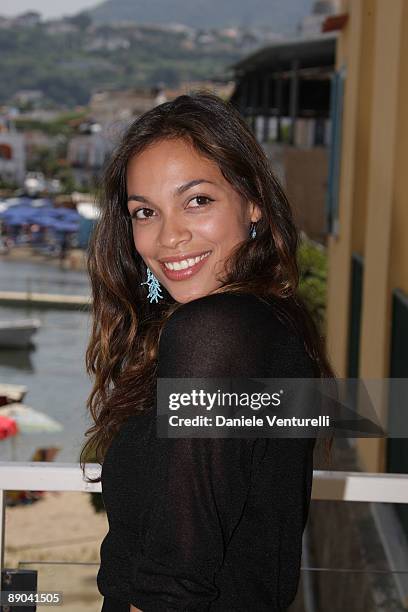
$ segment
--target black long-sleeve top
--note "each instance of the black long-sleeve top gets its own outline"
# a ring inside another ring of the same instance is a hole
[[[102,466],[102,492],[110,528],[100,547],[101,563],[97,578],[98,589],[104,596],[103,612],[129,612],[130,603],[145,612],[187,611],[236,612],[285,611],[296,596],[300,572],[302,535],[309,511],[313,466],[314,438],[158,438],[156,434],[156,415],[154,410],[132,416],[125,422],[109,447]],[[157,376],[172,378],[247,377],[260,378],[310,378],[314,376],[312,363],[304,348],[302,340],[277,317],[272,305],[251,294],[211,294],[184,304],[167,321],[160,337]]]

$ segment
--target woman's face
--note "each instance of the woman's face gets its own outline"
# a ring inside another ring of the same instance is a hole
[[[182,139],[173,139],[156,142],[131,159],[127,168],[128,209],[132,217],[133,234],[135,247],[151,271],[177,302],[185,303],[211,293],[221,285],[216,276],[224,270],[224,261],[236,245],[248,238],[251,221],[257,221],[261,215],[258,207],[243,200],[223,176],[217,164],[198,153],[189,142]]]

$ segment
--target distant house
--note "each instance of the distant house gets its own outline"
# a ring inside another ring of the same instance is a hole
[[[24,181],[26,166],[25,147],[23,135],[15,132],[0,132],[0,178],[5,181],[16,183],[21,186]]]
[[[42,18],[41,14],[35,11],[29,11],[17,16],[13,20],[13,25],[16,27],[33,27],[39,24]]]
[[[34,90],[24,89],[16,92],[11,98],[11,102],[20,106],[29,106],[35,108],[40,108],[42,104],[44,96],[43,92],[40,90]]]
[[[91,117],[103,126],[107,126],[113,123],[127,121],[137,117],[157,105],[157,91],[149,89],[126,89],[122,90],[107,90],[96,92],[92,95],[89,105]]]
[[[85,44],[84,49],[87,51],[96,51],[105,50],[110,52],[115,51],[119,49],[128,49],[130,46],[130,41],[125,38],[117,36],[111,36],[107,37],[103,36],[98,36],[100,37],[95,37]]]
[[[80,185],[87,188],[92,185],[92,181],[98,177],[106,161],[114,147],[114,141],[108,138],[106,134],[100,133],[92,133],[90,134],[82,134],[74,136],[68,143],[67,158],[68,163],[72,167],[76,181]]]
[[[55,20],[47,20],[44,25],[46,32],[50,35],[54,35],[69,34],[77,31],[78,27],[71,22],[66,19],[57,19]]]
[[[57,150],[60,139],[58,135],[50,135],[45,133],[41,130],[24,130],[23,134],[25,143],[26,159],[29,163],[36,155],[39,149]]]
[[[5,16],[0,16],[0,29],[7,29],[11,27],[12,25],[12,19],[4,17]]]
[[[335,62],[336,32],[312,37],[284,40],[265,47],[244,58],[234,66],[236,86],[230,100],[247,120],[258,140],[263,146],[277,175],[281,181],[292,205],[298,225],[310,238],[325,243],[326,235],[325,207],[328,175],[328,146],[330,142],[330,114],[331,84]]]
[[[332,15],[335,13],[339,13],[341,9],[341,5],[340,0],[315,0],[311,14],[305,16],[300,23],[298,29],[298,33],[303,36],[310,36],[320,34],[324,23],[328,16]]]
[[[72,167],[77,183],[85,187],[91,186],[93,181],[98,178],[106,161],[124,130],[130,122],[148,110],[160,103],[160,98],[156,90],[149,90],[127,89],[129,90],[105,91],[95,92],[91,98],[89,106],[89,121],[83,123],[80,127],[82,132],[71,138],[68,144],[67,157],[68,163]]]

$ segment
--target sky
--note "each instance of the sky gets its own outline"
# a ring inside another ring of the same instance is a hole
[[[67,2],[59,0],[0,0],[0,15],[7,16],[13,16],[31,10],[37,11],[42,14],[43,18],[51,18],[60,17],[64,15],[70,15],[94,6],[100,3],[101,0],[71,0]]]

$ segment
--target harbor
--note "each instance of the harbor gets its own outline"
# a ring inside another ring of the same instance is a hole
[[[20,461],[30,461],[38,447],[56,447],[61,448],[54,461],[77,462],[84,437],[84,432],[89,425],[85,402],[92,386],[85,371],[85,353],[89,330],[89,286],[85,270],[63,270],[51,263],[18,259],[8,259],[3,254],[0,258],[0,323],[31,319],[41,322],[31,339],[32,344],[28,349],[0,347],[0,383],[27,386],[27,392],[24,398],[24,403],[61,423],[63,431],[54,433],[46,432],[18,436],[15,442],[15,458]],[[0,461],[10,460],[12,451],[11,439],[0,440]],[[28,282],[31,290],[27,291]]]
[[[90,425],[85,402],[92,386],[85,370],[85,353],[89,332],[90,289],[84,263],[84,253],[78,249],[69,254],[63,269],[55,259],[31,253],[29,248],[21,247],[0,256],[0,323],[16,337],[16,323],[24,321],[39,321],[29,347],[0,347],[0,396],[7,396],[9,403],[0,407],[0,414],[4,422],[5,414],[13,418],[22,407],[41,415],[57,425],[54,429],[44,426],[25,430],[21,425],[18,433],[0,440],[0,462],[12,461],[16,465],[26,461],[35,466],[35,461],[77,465],[85,431]],[[87,611],[98,612],[101,606],[100,597],[95,586],[96,573],[99,565],[99,546],[107,530],[106,513],[95,513],[89,494],[73,491],[5,491],[7,508],[6,516],[7,536],[4,553],[4,567],[39,572],[42,590],[61,590],[62,583],[64,592],[63,609],[69,612]],[[76,535],[67,539],[67,533]]]

